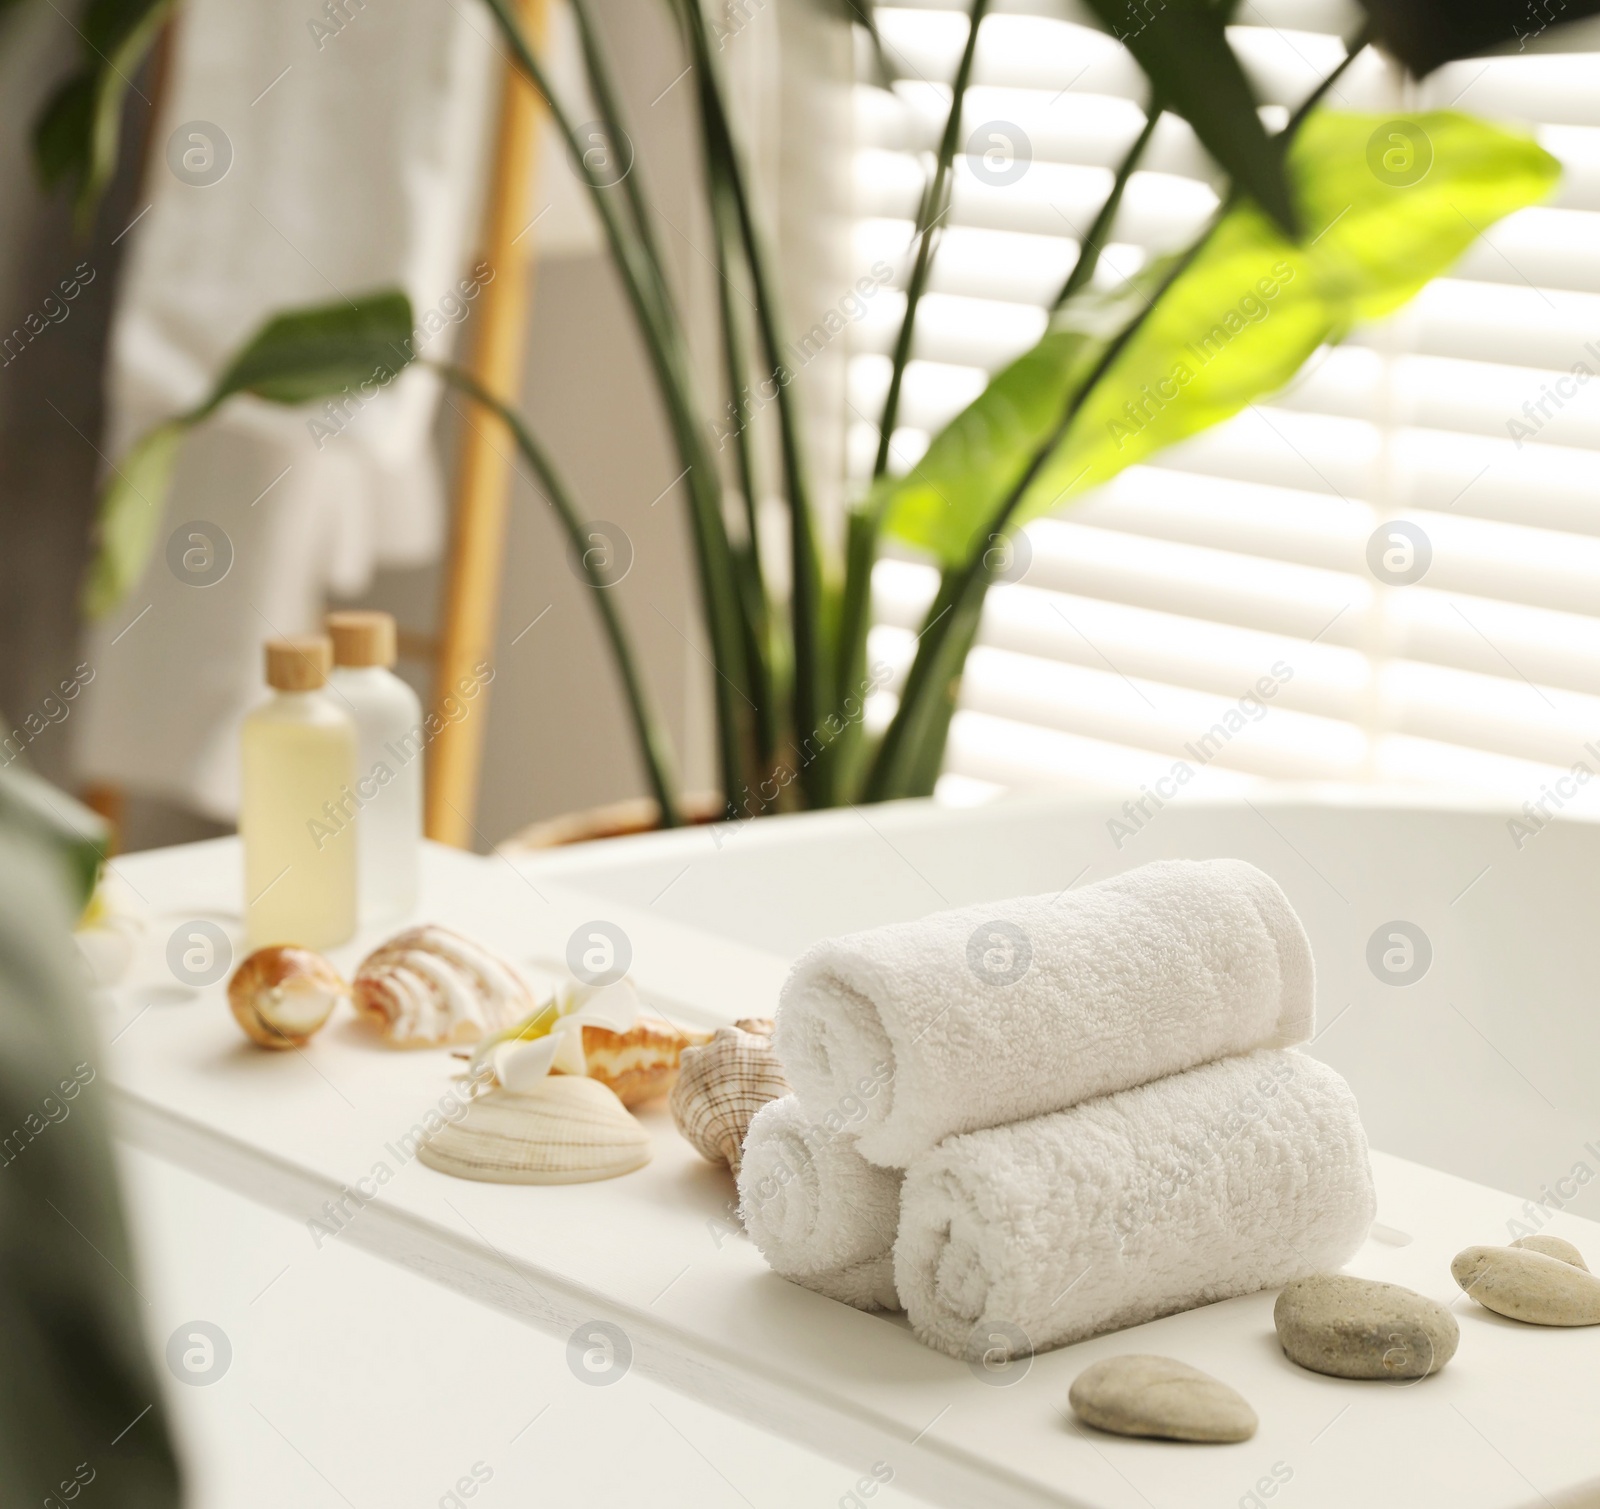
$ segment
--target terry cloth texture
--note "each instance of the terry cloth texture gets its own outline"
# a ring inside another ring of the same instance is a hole
[[[744,1227],[775,1272],[799,1284],[862,1309],[898,1309],[900,1304],[894,1287],[892,1250],[900,1215],[901,1172],[877,1167],[860,1158],[849,1137],[812,1123],[792,1094],[761,1107],[746,1137],[738,1183]]]
[[[959,1357],[1016,1327],[1036,1351],[1340,1267],[1363,1242],[1376,1210],[1368,1150],[1354,1095],[1336,1072],[1300,1052],[1260,1051],[1197,1068],[1046,1116],[952,1138],[914,1164],[905,1177],[895,1261],[896,1286],[916,1333],[930,1345]]]
[[[860,1154],[876,1164],[904,1168],[950,1135],[1021,1121],[1231,1055],[1305,1041],[1314,1026],[1314,974],[1309,939],[1283,892],[1269,876],[1241,860],[1155,862],[1080,890],[950,911],[818,943],[797,961],[782,992],[773,1043],[790,1082],[814,1117],[887,1065],[889,1083],[869,1101],[856,1133]]]

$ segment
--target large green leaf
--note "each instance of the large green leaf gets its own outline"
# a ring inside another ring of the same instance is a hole
[[[64,79],[44,106],[35,122],[33,133],[35,167],[42,186],[48,190],[67,180],[83,181],[87,178],[92,151],[93,126],[97,96],[96,70],[86,68]]]
[[[1186,117],[1201,142],[1239,188],[1250,194],[1284,231],[1292,235],[1299,229],[1279,146],[1267,132],[1259,116],[1257,102],[1225,33],[1227,6],[1220,7],[1211,0],[1168,0],[1153,10],[1140,0],[1087,0],[1091,8],[1134,55],[1164,106]]]
[[[267,322],[237,355],[218,381],[204,408],[205,413],[236,393],[247,392],[270,401],[292,405],[342,393],[347,388],[360,392],[362,385],[385,384],[414,359],[412,307],[406,294],[390,288],[347,300],[282,313]]]
[[[1523,0],[1362,0],[1377,40],[1419,78],[1446,62],[1482,52],[1492,47],[1516,44],[1520,50],[1550,29],[1600,12],[1600,0],[1563,0],[1555,10]]]
[[[42,841],[59,856],[72,889],[72,903],[80,913],[92,896],[109,843],[106,823],[93,812],[19,763],[0,767],[0,832],[9,836],[25,830]]]
[[[1083,383],[1117,331],[1147,302],[1159,279],[1163,264],[1142,270],[1112,297],[1087,292],[1064,307],[1040,342],[994,376],[982,394],[941,432],[917,466],[902,478],[880,481],[867,508],[884,507],[886,527],[902,538],[937,551],[948,565],[964,556],[974,528],[989,515],[999,492],[1019,479],[1030,456],[1059,419],[1069,396]]]
[[[100,824],[69,798],[13,766],[0,772],[0,1127],[4,1128],[0,1157],[0,1278],[5,1346],[0,1356],[0,1396],[6,1400],[0,1467],[0,1504],[74,1503],[91,1483],[85,1502],[120,1509],[176,1509],[182,1498],[161,1395],[144,1341],[150,1311],[130,1278],[134,1260],[120,1206],[109,1131],[116,1108],[107,1070],[103,1011],[91,1005],[71,929],[90,883]]]
[[[1086,398],[1064,437],[1023,498],[1012,524],[1049,512],[1158,450],[1210,427],[1285,385],[1320,345],[1342,339],[1355,322],[1387,315],[1451,265],[1489,223],[1548,194],[1559,174],[1558,164],[1530,139],[1450,111],[1410,119],[1412,159],[1386,158],[1396,122],[1383,117],[1319,111],[1306,120],[1290,154],[1291,173],[1310,236],[1303,246],[1287,240],[1253,204],[1231,209]],[[1082,352],[1053,333],[1005,372],[941,434],[888,500],[886,526],[951,565],[968,557],[999,505],[1063,416],[1064,407],[1019,395],[1031,380],[1045,393],[1071,395],[1084,372]]]
[[[143,573],[158,534],[178,451],[185,433],[232,396],[244,393],[287,406],[332,397],[364,402],[386,386],[414,358],[412,305],[405,293],[390,288],[356,298],[284,313],[269,320],[240,350],[202,404],[146,433],[113,471],[102,496],[97,523],[98,548],[84,587],[84,608],[92,618],[112,611]]]
[[[84,585],[83,608],[87,615],[95,619],[112,611],[142,575],[164,518],[164,504],[183,437],[192,422],[186,415],[161,425],[144,435],[113,470],[102,495],[96,526],[97,548]]]
[[[42,110],[34,128],[35,164],[46,187],[68,179],[75,181],[79,220],[87,218],[116,168],[126,93],[173,7],[174,0],[90,0],[77,27],[84,61],[80,70],[64,81]]]

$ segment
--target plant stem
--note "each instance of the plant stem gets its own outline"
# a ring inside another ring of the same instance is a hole
[[[916,234],[918,241],[916,257],[906,291],[906,304],[893,355],[891,373],[880,424],[879,442],[872,475],[874,481],[886,475],[893,432],[897,419],[904,371],[910,357],[917,308],[928,281],[937,240],[936,231],[949,206],[949,182],[951,166],[959,138],[964,98],[971,76],[980,28],[990,0],[972,0],[968,35],[952,85],[952,101],[937,152],[934,174],[927,184],[918,215]]]
[[[748,543],[743,549],[734,547],[748,627],[747,660],[756,710],[755,727],[757,764],[764,773],[772,767],[778,735],[770,649],[771,613],[761,561],[758,492],[751,434],[744,405],[749,389],[746,363],[747,333],[735,300],[744,296],[735,281],[736,211],[724,184],[714,177],[709,185],[716,256],[720,326],[726,383],[730,396],[730,426],[735,445],[735,470],[745,509]]]
[[[936,153],[934,174],[925,186],[914,233],[917,249],[906,291],[906,303],[892,356],[891,374],[879,426],[879,440],[873,468],[874,491],[848,515],[844,579],[839,608],[834,677],[840,702],[864,681],[866,641],[871,621],[871,583],[884,511],[884,488],[904,377],[913,344],[917,311],[928,282],[937,245],[939,223],[948,209],[950,173],[959,139],[964,100],[970,82],[979,32],[990,0],[973,0],[969,15],[969,32],[952,84],[952,100]],[[840,740],[840,760],[860,740],[860,722],[847,719],[848,733]]]
[[[1373,40],[1375,32],[1374,23],[1369,18],[1358,29],[1347,46],[1347,54],[1292,113],[1277,138],[1285,152],[1302,123]]]
[[[715,245],[720,327],[725,378],[729,394],[730,430],[735,443],[734,469],[744,503],[748,531],[753,547],[759,539],[758,495],[751,431],[746,414],[745,401],[750,389],[746,363],[747,333],[734,299],[745,296],[736,284],[736,251],[733,243],[737,233],[736,213],[724,185],[719,182],[712,184],[711,215]]]
[[[839,603],[834,675],[842,713],[845,697],[861,697],[866,680],[866,645],[871,622],[872,575],[880,537],[883,510],[881,494],[875,493],[847,515],[844,581]],[[837,756],[843,776],[863,735],[860,718],[846,718],[846,731],[840,738]]]
[[[510,8],[510,0],[486,0],[520,69],[540,92],[589,190],[649,354],[689,489],[692,534],[715,675],[712,688],[716,706],[720,773],[728,809],[736,808],[741,785],[748,787],[760,775],[746,757],[753,752],[744,705],[751,706],[742,604],[734,581],[731,550],[722,516],[718,479],[699,420],[685,341],[670,309],[663,306],[657,290],[666,287],[663,269],[648,264],[645,246],[636,238],[630,239],[598,169],[587,161],[569,114],[559,101]]]
[[[683,822],[674,789],[673,761],[668,740],[656,717],[607,583],[593,559],[583,522],[561,477],[518,413],[488,391],[465,369],[452,364],[429,362],[429,366],[501,420],[536,475],[593,590],[593,600],[601,618],[622,683],[640,754],[653,794],[659,806],[662,827],[677,827]]]
[[[889,90],[900,75],[900,71],[890,62],[877,24],[876,11],[876,0],[844,0],[844,7],[852,21],[862,26],[868,37],[880,86]]]
[[[510,6],[510,0],[484,0],[497,22],[518,67],[540,95],[567,146],[572,162],[590,191],[591,198],[641,325],[648,325],[647,342],[653,346],[662,338],[657,324],[662,312],[653,302],[653,291],[664,283],[659,270],[644,267],[641,250],[626,239],[625,229],[606,190],[610,187],[589,162],[568,112],[555,94],[542,67],[526,39]]]
[[[620,103],[600,41],[597,27],[587,0],[573,0],[572,11],[577,27],[591,89],[605,125],[628,144],[630,161],[622,176],[622,183],[644,254],[643,262],[655,275],[655,290],[664,315],[676,319],[671,291],[665,279],[665,261],[654,233],[650,208],[644,196],[633,143],[625,127]]]
[[[818,727],[823,710],[831,706],[824,675],[827,668],[821,611],[821,572],[795,396],[791,389],[794,375],[783,359],[784,344],[779,333],[778,296],[736,144],[718,68],[710,48],[700,0],[685,0],[691,51],[698,70],[710,174],[724,184],[735,212],[755,298],[757,324],[775,394],[786,498],[790,527],[793,732],[797,751]],[[801,791],[810,807],[830,805],[829,761],[803,762],[797,774]]]
[[[952,604],[951,627],[946,638],[941,672],[933,678],[931,693],[924,699],[922,715],[909,743],[912,753],[901,794],[905,796],[931,796],[942,766],[950,726],[957,704],[965,666],[981,625],[985,594],[979,593]]]
[[[1122,200],[1128,182],[1151,138],[1162,113],[1159,103],[1152,101],[1145,124],[1117,168],[1111,190],[1080,246],[1076,261],[1052,306],[1052,312],[1059,309],[1092,280]]]

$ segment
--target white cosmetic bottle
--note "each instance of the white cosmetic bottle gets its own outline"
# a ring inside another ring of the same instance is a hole
[[[357,738],[353,721],[325,688],[332,653],[326,638],[271,640],[266,645],[267,680],[276,695],[247,714],[241,734],[242,783],[240,829],[244,847],[248,936],[252,947],[287,943],[315,949],[335,946],[349,939],[357,927],[357,858],[354,824],[329,815],[355,777]]]
[[[382,612],[350,611],[330,614],[326,622],[333,642],[334,668],[329,680],[330,692],[349,713],[355,723],[358,745],[354,794],[362,924],[392,922],[411,913],[418,897],[423,807],[422,709],[415,693],[390,669],[396,661],[397,638],[394,617]]]

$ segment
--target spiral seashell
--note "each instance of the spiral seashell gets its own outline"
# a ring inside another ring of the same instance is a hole
[[[361,964],[353,981],[354,1001],[360,1013],[377,1023],[391,1045],[405,1047],[471,1043],[506,1028],[532,1012],[536,1005],[528,986],[512,966],[473,941],[441,926],[429,924],[406,929],[373,951]]]
[[[744,1140],[754,1116],[765,1104],[790,1092],[770,1040],[773,1023],[765,1019],[743,1019],[731,1027],[720,1027],[706,1046],[684,1048],[669,1103],[678,1130],[709,1162],[725,1164],[737,1177]]]
[[[497,1183],[550,1184],[588,1182],[620,1176],[646,1164],[651,1154],[649,1133],[605,1086],[582,1076],[549,1077],[524,1094],[496,1088],[468,1101],[461,1116],[435,1129],[417,1150],[420,1161],[430,1168],[457,1177]]]

